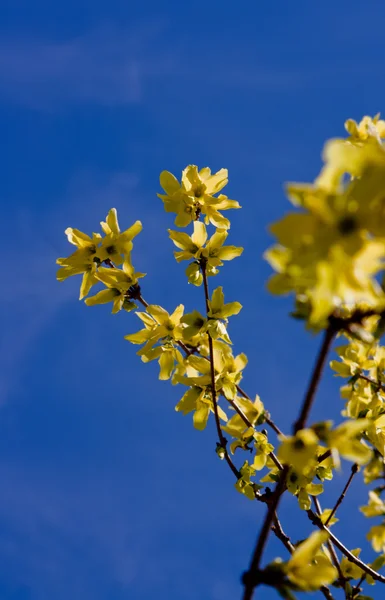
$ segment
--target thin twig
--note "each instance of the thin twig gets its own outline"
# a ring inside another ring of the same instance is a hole
[[[362,584],[365,580],[366,576],[365,572],[361,577],[356,585],[354,586],[353,590],[353,594],[354,598],[360,591],[360,588]]]
[[[233,463],[227,450],[227,440],[223,434],[221,427],[217,401],[215,377],[215,370],[214,359],[213,342],[210,334],[208,332],[209,353],[211,384],[211,390],[214,414],[217,432],[220,445],[223,450],[224,457],[234,475],[239,479],[241,478],[241,474]],[[209,294],[206,270],[205,265],[201,263],[201,268],[203,279],[207,315],[210,309],[209,300]]]
[[[325,365],[328,353],[337,330],[330,325],[325,332],[323,341],[314,367],[311,377],[307,392],[305,396],[301,410],[298,418],[294,425],[293,430],[294,435],[300,430],[304,428],[307,421],[322,374],[323,369]]]
[[[294,552],[295,548],[290,539],[287,535],[283,530],[277,514],[276,511],[273,517],[273,519],[274,524],[271,528],[273,532],[276,536],[285,546],[290,553],[291,554]]]
[[[331,520],[344,499],[354,477],[358,471],[359,468],[357,464],[353,464],[351,468],[351,473],[347,482],[333,509],[329,516],[328,517],[325,523],[325,526],[329,526],[328,525]]]
[[[265,421],[275,432],[275,433],[283,438],[286,436],[283,433],[271,418],[270,415],[268,418],[265,414]]]

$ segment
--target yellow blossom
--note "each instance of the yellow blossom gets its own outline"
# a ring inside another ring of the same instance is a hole
[[[378,494],[373,491],[369,491],[369,501],[367,506],[360,507],[360,511],[367,517],[381,516],[385,515],[385,504]]]
[[[380,524],[382,525],[377,525],[372,527],[369,531],[366,537],[370,541],[375,552],[385,552],[385,523]]]
[[[328,539],[329,535],[323,531],[316,531],[311,534],[307,540],[303,542],[296,548],[291,557],[285,566],[285,571],[290,581],[303,590],[310,591],[317,590],[323,585],[327,585],[338,579],[338,573],[335,567],[331,563],[329,557],[322,550],[322,546]]]
[[[364,573],[361,568],[356,565],[350,561],[348,559],[346,556],[343,556],[340,563],[341,570],[344,577],[348,579],[360,579]],[[362,549],[358,548],[350,551],[355,557],[359,557]]]
[[[222,169],[213,175],[208,167],[198,170],[197,166],[191,164],[183,171],[180,183],[169,171],[163,171],[160,176],[160,183],[166,194],[157,194],[163,201],[166,212],[176,213],[175,225],[179,227],[185,227],[192,221],[197,220],[201,214],[205,215],[205,223],[211,222],[214,226],[224,229],[230,228],[230,222],[219,211],[241,207],[236,200],[230,200],[224,195],[214,196],[228,183],[228,169]]]
[[[202,285],[203,277],[201,271],[204,266],[207,275],[212,276],[218,274],[218,267],[223,265],[223,261],[231,260],[241,255],[244,249],[239,247],[223,245],[227,238],[228,232],[224,229],[217,229],[207,242],[207,231],[205,225],[198,221],[194,221],[194,233],[190,236],[183,232],[169,230],[169,236],[177,247],[181,249],[180,251],[175,251],[174,256],[178,262],[185,260],[194,260],[185,270],[189,283],[198,286]]]
[[[362,142],[369,139],[373,139],[380,142],[381,138],[385,138],[385,121],[380,119],[380,112],[374,117],[364,116],[359,123],[352,119],[348,119],[345,123],[345,128],[350,135],[350,141],[355,142]]]
[[[145,274],[136,272],[128,258],[125,259],[122,269],[100,267],[95,275],[96,279],[104,284],[107,289],[100,291],[96,295],[86,298],[85,302],[87,306],[91,306],[113,302],[112,314],[119,312],[123,308],[129,311],[137,307],[130,299],[130,288],[136,286],[139,278],[145,277]]]
[[[278,457],[281,462],[292,467],[296,472],[301,473],[306,469],[316,464],[318,441],[317,435],[310,429],[302,429],[294,436],[282,438],[282,442],[278,449]]]

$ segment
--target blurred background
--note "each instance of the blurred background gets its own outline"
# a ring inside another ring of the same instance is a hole
[[[229,169],[228,197],[238,200],[244,209],[226,213],[233,220],[228,243],[246,247],[243,257],[226,265],[214,282],[225,287],[226,300],[239,300],[245,308],[229,324],[235,352],[245,352],[250,360],[242,385],[252,397],[258,393],[280,426],[287,429],[297,413],[320,339],[305,332],[302,323],[290,320],[291,299],[269,297],[264,286],[270,271],[261,254],[272,242],[266,227],[290,208],[283,191],[284,181],[311,181],[319,171],[324,140],[344,134],[343,122],[385,110],[384,33],[385,6],[383,2],[227,2],[87,1],[14,0],[0,5],[0,120],[2,152],[0,190],[4,258],[1,289],[0,436],[0,599],[5,600],[148,600],[236,600],[241,594],[240,575],[246,568],[266,508],[236,493],[231,472],[216,457],[213,421],[204,433],[193,430],[191,417],[176,413],[174,407],[185,390],[157,380],[157,364],[144,365],[122,336],[140,329],[135,314],[110,315],[110,305],[89,308],[77,300],[80,280],[57,283],[55,259],[72,251],[63,232],[67,226],[95,232],[111,207],[117,207],[122,229],[141,218],[144,230],[134,243],[134,267],[149,274],[143,282],[143,297],[172,311],[178,303],[203,311],[203,290],[188,286],[183,265],[176,265],[166,230],[174,224],[157,197],[159,173],[165,168],[178,175],[187,164]],[[363,557],[370,561],[374,556],[364,538],[366,524],[356,506],[366,503],[367,493],[357,477],[335,529],[349,548],[363,547]],[[311,418],[328,416],[338,422],[343,404],[338,392],[339,381],[327,373]],[[309,534],[309,523],[290,495],[282,504],[282,524],[295,541]],[[332,507],[348,477],[348,464],[329,486],[322,505]],[[264,560],[287,554],[272,539]],[[269,600],[278,596],[266,587],[257,596]],[[379,588],[373,597],[383,598]]]

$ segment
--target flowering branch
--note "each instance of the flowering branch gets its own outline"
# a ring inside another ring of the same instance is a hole
[[[385,409],[385,387],[382,383],[385,366],[385,348],[378,342],[385,330],[385,284],[378,283],[385,274],[385,237],[383,188],[385,180],[385,122],[377,117],[366,117],[359,123],[349,119],[345,125],[350,137],[329,141],[323,154],[325,164],[313,184],[289,184],[287,191],[292,204],[301,208],[285,216],[270,228],[277,241],[264,255],[275,271],[267,286],[274,295],[292,293],[295,299],[294,316],[304,321],[309,330],[324,331],[322,344],[291,436],[283,434],[258,396],[253,401],[239,385],[248,359],[243,353],[234,356],[227,328],[228,317],[238,314],[242,307],[239,302],[224,302],[223,287],[218,287],[209,300],[208,277],[217,275],[224,262],[241,256],[243,248],[225,244],[230,226],[222,211],[241,208],[237,202],[220,193],[228,180],[227,169],[221,169],[216,173],[190,165],[183,171],[180,181],[168,171],[161,172],[160,181],[164,193],[159,194],[167,213],[175,213],[175,225],[179,228],[193,226],[192,234],[169,230],[170,237],[177,249],[174,253],[177,262],[189,261],[186,273],[189,284],[203,286],[206,306],[205,317],[196,310],[185,315],[182,303],[170,314],[161,306],[151,305],[144,299],[138,282],[145,274],[136,272],[131,261],[132,241],[142,228],[140,220],[124,231],[120,230],[115,209],[111,209],[101,225],[102,233],[87,234],[69,227],[65,233],[76,249],[70,256],[56,260],[60,266],[57,277],[61,281],[73,275],[81,275],[80,297],[89,306],[112,303],[112,313],[137,310],[139,304],[146,310],[136,313],[142,323],[142,330],[124,336],[130,342],[141,345],[138,354],[145,363],[157,359],[160,368],[159,379],[188,387],[175,409],[193,416],[194,428],[203,430],[213,412],[218,437],[217,452],[227,463],[237,480],[235,488],[245,496],[267,504],[267,509],[253,553],[249,570],[243,577],[245,600],[251,600],[255,587],[260,584],[272,585],[283,597],[292,598],[292,591],[320,591],[331,600],[330,584],[344,588],[346,598],[355,598],[366,575],[384,584],[385,578],[377,572],[385,562],[381,554],[371,566],[358,559],[359,549],[350,552],[329,529],[333,517],[343,502],[360,465],[366,485],[384,477]],[[311,425],[309,418],[330,349],[337,333],[343,335],[348,343],[335,349],[341,361],[331,360],[330,367],[348,382],[340,391],[346,403],[343,415],[346,419],[335,427],[327,420]],[[295,546],[283,531],[277,512],[281,497],[286,490],[297,498],[299,505],[317,529],[305,540]],[[354,462],[349,478],[329,515],[325,516],[317,499],[341,458]],[[286,563],[275,561],[264,568],[259,568],[271,530],[292,555]],[[381,486],[369,491],[369,505],[360,509],[365,516],[385,516],[385,502],[380,498]],[[376,552],[385,552],[385,525],[384,521],[370,529],[367,536]],[[253,454],[253,463],[246,460],[238,469],[231,457],[237,450]],[[278,437],[275,449],[268,439],[266,430],[258,429],[265,422]],[[276,482],[274,491],[258,492],[268,482]],[[95,284],[104,288],[93,295],[88,295]],[[210,238],[206,226],[210,224],[216,228]],[[266,468],[259,482],[254,481],[257,473]],[[225,411],[230,407],[235,413],[230,419]],[[349,583],[353,578],[359,581],[353,589]],[[336,549],[345,554],[340,563]],[[222,409],[222,397],[228,406]]]

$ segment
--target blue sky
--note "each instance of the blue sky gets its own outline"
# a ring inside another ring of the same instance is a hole
[[[260,396],[282,427],[288,427],[298,408],[319,340],[305,333],[301,324],[289,320],[290,300],[269,298],[263,286],[270,271],[261,256],[270,241],[266,226],[289,208],[281,187],[286,180],[312,180],[320,166],[320,153],[325,139],[343,134],[343,121],[384,110],[385,85],[383,27],[385,8],[382,2],[221,2],[129,2],[16,0],[0,5],[0,120],[3,167],[0,188],[6,258],[3,264],[0,406],[0,597],[4,600],[147,600],[151,598],[229,600],[240,597],[239,575],[246,567],[264,509],[235,493],[231,474],[215,457],[215,434],[212,425],[204,434],[193,430],[190,418],[175,413],[174,406],[184,391],[157,380],[157,365],[143,365],[122,336],[139,328],[134,314],[111,316],[108,307],[88,308],[77,301],[78,281],[55,282],[55,259],[71,251],[63,233],[68,225],[92,232],[111,207],[117,207],[123,227],[140,218],[144,226],[132,256],[137,269],[148,273],[143,289],[145,298],[170,310],[182,301],[188,308],[203,308],[202,289],[188,288],[181,265],[175,264],[166,230],[172,223],[156,196],[159,172],[165,169],[178,173],[188,164],[230,169],[229,195],[244,207],[232,213],[231,243],[245,246],[244,257],[227,265],[217,279],[229,300],[240,300],[245,308],[232,322],[231,335],[237,351],[245,351],[251,361],[244,377],[244,389]],[[366,526],[353,504],[366,502],[366,493],[357,482],[337,528],[348,547],[357,547]],[[337,420],[341,406],[336,380],[327,376],[312,416],[316,419],[326,413]],[[297,512],[294,498],[283,503],[282,524],[294,538],[309,533],[307,518]],[[332,482],[326,501],[331,506],[346,480],[347,470]],[[282,550],[273,540],[265,557],[271,558]],[[262,598],[276,598],[273,592],[263,589]],[[365,545],[365,558],[373,556]]]

